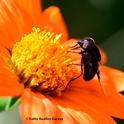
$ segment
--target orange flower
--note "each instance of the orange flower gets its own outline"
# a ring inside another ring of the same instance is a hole
[[[66,41],[68,37],[65,25],[62,17],[60,12],[58,8],[52,6],[41,12],[39,0],[14,0],[0,0],[0,30],[1,28],[0,37],[0,96],[21,96],[20,113],[24,124],[44,124],[49,123],[62,124],[77,124],[75,123],[84,124],[113,124],[117,123],[112,119],[112,116],[124,119],[124,96],[119,93],[124,90],[124,73],[114,69],[104,66],[100,66],[100,74],[101,76],[102,90],[96,77],[92,80],[88,82],[84,81],[82,77],[75,80],[68,86],[67,82],[74,76],[79,75],[80,71],[77,66],[72,64],[71,62],[81,61],[79,57],[73,53],[67,53],[69,46],[73,46],[77,40],[74,39]],[[101,64],[105,62],[105,56],[102,52],[102,60]],[[40,27],[41,31],[37,28],[33,28],[33,32],[29,34],[33,26]],[[52,31],[58,33],[58,36]],[[12,54],[8,52],[8,51],[12,51]],[[57,94],[59,95],[54,94],[54,90]],[[105,93],[102,92],[104,88]],[[61,38],[61,33],[63,34]]]

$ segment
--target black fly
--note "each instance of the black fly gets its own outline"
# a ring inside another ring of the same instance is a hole
[[[80,77],[82,75],[83,75],[83,79],[86,81],[88,81],[92,79],[93,79],[93,78],[97,73],[98,80],[100,81],[99,67],[99,63],[101,59],[101,57],[100,52],[93,39],[89,37],[79,40],[75,46],[71,47],[71,50],[75,50],[79,48],[81,49],[81,52],[78,53],[81,54],[82,58],[81,56],[81,74],[77,77],[69,81],[71,82],[71,81],[76,79]]]

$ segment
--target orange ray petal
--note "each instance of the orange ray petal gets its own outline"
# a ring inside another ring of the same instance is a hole
[[[116,69],[114,69],[110,67],[105,67],[101,69],[105,70],[103,71],[106,72],[109,76],[110,74],[111,79],[115,86],[117,91],[122,92],[120,91],[124,91],[124,72],[120,71]]]
[[[42,6],[41,5],[41,1],[39,0],[16,0],[16,3],[26,12],[30,15],[31,15],[34,20],[35,20],[36,22],[37,18],[38,20],[41,15],[41,10]]]
[[[43,12],[42,17],[40,21],[40,26],[41,24],[40,28],[43,29],[44,29],[44,28],[49,30],[51,33],[52,31],[57,33],[61,33],[63,34],[61,40],[61,42],[63,42],[67,40],[68,36],[67,30],[62,16],[60,11],[58,7],[52,6],[48,8]]]
[[[114,94],[116,95],[108,96],[108,101],[109,105],[108,103],[106,107],[108,110],[109,113],[110,111],[110,115],[118,118],[124,119],[124,108],[123,110],[124,106],[124,96],[120,94]]]
[[[75,83],[71,88],[69,92],[69,90],[63,93],[61,99],[59,96],[57,99],[55,98],[56,101],[63,106],[73,108],[75,107],[77,110],[81,110],[87,113],[88,113],[94,117],[95,115],[97,118],[97,119],[103,116],[106,118],[105,120],[107,121],[107,119],[109,120],[107,116],[113,116],[124,119],[124,109],[121,108],[124,108],[124,97],[120,96],[117,94],[112,96],[103,94],[95,89],[91,87],[86,86],[88,87],[83,86],[84,83],[80,81],[82,80],[81,79],[77,79],[79,80],[74,82]],[[92,83],[93,82],[89,82],[87,83]],[[84,82],[86,83],[88,82]],[[77,84],[77,88],[76,86]]]
[[[4,1],[2,0],[0,2],[0,40],[1,38],[0,43],[1,44],[6,47],[10,48],[13,43],[13,42],[17,37],[18,35],[19,37],[19,33],[18,31],[20,30],[17,30],[19,25],[17,27],[17,22],[19,22],[21,21],[20,16],[21,18],[20,13],[20,12],[17,8],[17,6],[13,1],[5,0]],[[20,25],[21,26],[22,26],[21,23],[19,23]]]
[[[20,113],[23,120],[24,124],[45,124],[53,122],[54,123],[59,124],[64,121],[65,124],[70,123],[68,122],[72,122],[72,124],[75,124],[75,121],[73,121],[71,116],[67,114],[65,117],[64,112],[62,112],[57,108],[55,104],[54,104],[46,97],[41,94],[37,93],[34,93],[32,92],[28,89],[26,89],[22,96],[21,100]],[[65,118],[62,120],[35,120],[31,121],[30,118],[34,118],[34,117],[38,118],[42,118],[41,119],[46,117],[51,119],[54,118]]]
[[[113,95],[120,91],[124,90],[123,84],[124,80],[124,73],[115,69],[113,69],[109,67],[102,65],[101,67],[101,64],[99,69],[100,71],[100,81],[99,83],[98,79],[96,75],[91,81],[89,81],[88,80],[88,86],[93,87],[95,89],[96,89],[101,92],[105,94],[112,95],[113,93]],[[91,83],[89,83],[89,82],[93,82]],[[86,88],[87,86],[87,85],[85,86]],[[80,67],[79,70],[80,72]]]
[[[2,57],[0,55],[0,96],[17,96],[21,95],[21,94],[23,91],[23,84],[21,84],[18,82],[18,78],[10,71],[8,66],[6,64]]]
[[[79,39],[73,39],[75,38],[68,40],[62,44],[65,46],[67,46],[71,47],[75,45]],[[107,59],[106,55],[103,50],[99,47],[99,48],[101,55],[101,62],[99,63],[103,64],[106,63]],[[74,57],[78,59],[77,60],[79,59],[80,61],[81,57],[81,56],[77,54],[74,54]]]
[[[41,124],[52,123],[52,122],[56,124],[80,124],[84,123],[91,124],[99,124],[97,123],[104,124],[115,124],[115,123],[112,118],[108,116],[108,115],[98,111],[97,109],[93,108],[91,107],[93,106],[88,106],[83,99],[80,99],[80,96],[84,95],[82,94],[73,92],[71,89],[68,93],[70,94],[65,93],[60,97],[57,98],[57,97],[43,96],[42,94],[38,93],[34,93],[27,89],[22,96],[22,99],[20,108],[20,112],[22,117],[25,124]],[[63,118],[63,121],[59,121],[57,120],[53,121],[49,120],[35,120],[32,121],[29,119],[34,117],[38,118],[40,117],[44,118],[42,117],[52,118],[50,117],[56,118]],[[77,100],[77,95],[79,95]],[[73,98],[73,94],[75,94],[74,96]],[[85,96],[87,97],[89,95]],[[101,121],[102,119],[102,123]]]
[[[105,91],[105,95],[101,90],[101,88],[99,84],[98,80],[94,79],[88,82],[83,82],[81,78],[74,81],[74,82],[71,87],[71,91],[63,94],[73,99],[74,97],[75,99],[77,95],[78,97],[79,98],[75,100],[79,101],[79,103],[81,98],[84,102],[86,104],[92,107],[97,109],[102,111],[101,112],[105,113],[111,116],[113,116],[124,119],[124,109],[121,108],[124,108],[124,96],[123,96],[120,94],[118,94],[115,88],[115,86],[113,82],[113,76],[111,75],[109,75],[109,67],[106,72],[106,70],[104,70],[108,67],[102,67],[100,71],[101,73],[101,77],[104,74],[101,81],[104,81],[102,82],[103,86],[101,87],[103,87]]]
[[[30,31],[31,30],[32,24],[32,18],[21,8],[14,2],[16,1],[10,0],[12,1],[8,0],[1,0],[0,3],[0,45],[1,45],[8,48],[12,48],[13,44],[21,38],[19,37],[22,37],[25,32],[30,27]]]

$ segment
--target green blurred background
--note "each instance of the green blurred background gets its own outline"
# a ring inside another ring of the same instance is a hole
[[[100,45],[106,53],[108,57],[107,65],[111,66],[112,67],[117,68],[123,71],[124,71],[124,20],[124,0],[72,0],[43,0],[42,4],[44,9],[48,7],[48,6],[55,5],[59,7],[60,8],[66,22],[67,27],[69,32],[69,36],[71,37],[80,38],[87,36],[93,37],[96,41],[96,43]],[[21,124],[18,113],[18,108],[8,112],[4,112],[0,113],[0,124]],[[120,124],[124,124],[124,120],[119,120],[115,120]]]

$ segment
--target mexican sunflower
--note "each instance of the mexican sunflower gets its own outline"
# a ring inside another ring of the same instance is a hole
[[[102,58],[99,70],[100,70],[100,75],[101,85],[96,76],[90,81],[84,81],[82,77],[75,79],[70,82],[70,80],[80,75],[80,62],[81,56],[78,54],[71,51],[70,47],[76,44],[77,40],[75,39],[68,39],[67,31],[61,14],[58,7],[52,6],[44,10],[41,9],[39,0],[1,0],[0,3],[0,96],[3,97],[20,97],[21,100],[20,105],[20,113],[22,120],[23,124],[116,124],[112,117],[124,119],[124,96],[120,92],[124,90],[124,73],[115,69],[101,65],[105,63],[106,59],[105,54],[101,51]]]

